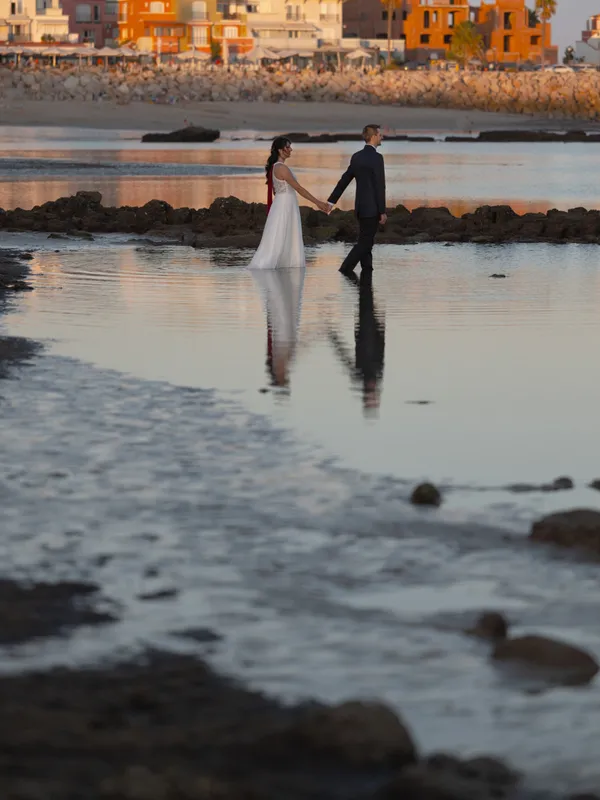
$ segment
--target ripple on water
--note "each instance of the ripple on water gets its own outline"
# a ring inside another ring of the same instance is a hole
[[[122,604],[122,620],[113,626],[71,634],[68,649],[62,641],[45,641],[3,653],[2,668],[77,661],[136,651],[147,643],[203,652],[203,646],[171,632],[206,626],[226,636],[212,656],[219,666],[286,697],[310,695],[331,699],[357,695],[379,696],[401,708],[425,748],[498,753],[552,781],[600,779],[596,756],[598,687],[530,696],[501,681],[486,662],[486,648],[460,632],[481,607],[506,608],[518,626],[562,634],[600,653],[596,598],[597,566],[557,560],[489,527],[444,524],[437,515],[418,514],[407,504],[408,484],[334,466],[315,445],[303,444],[280,427],[214,392],[142,380],[49,355],[2,384],[3,446],[0,455],[0,561],[6,574],[43,575],[46,580],[78,576],[98,582],[106,595]],[[145,602],[138,596],[175,588],[172,598]]]

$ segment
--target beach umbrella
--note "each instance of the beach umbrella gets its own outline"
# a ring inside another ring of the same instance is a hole
[[[211,57],[210,54],[204,52],[193,50],[189,50],[176,54],[176,58],[181,61],[187,61],[196,60],[203,61],[210,60]]]
[[[136,57],[139,55],[138,52],[126,46],[122,46],[124,47],[119,48],[117,53],[124,57]]]
[[[280,60],[280,55],[274,51],[268,49],[259,44],[253,47],[249,52],[244,55],[244,58],[253,62],[258,62],[262,60]]]
[[[352,60],[357,60],[361,58],[368,58],[372,57],[372,53],[369,51],[361,47],[345,54],[345,58]]]
[[[64,55],[63,49],[55,47],[51,47],[41,51],[41,55],[45,57],[52,57],[52,65],[55,66],[56,64],[56,60],[57,56]]]

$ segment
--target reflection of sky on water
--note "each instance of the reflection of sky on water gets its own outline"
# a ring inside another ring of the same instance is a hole
[[[232,194],[248,202],[265,202],[265,189],[261,171],[269,144],[257,142],[225,142],[207,145],[151,145],[149,150],[138,141],[122,141],[107,138],[104,142],[92,142],[84,151],[78,142],[57,142],[57,149],[35,146],[26,150],[12,142],[9,148],[11,158],[51,159],[58,158],[97,164],[114,164],[119,174],[98,175],[98,169],[70,170],[58,178],[56,163],[48,167],[48,178],[40,168],[33,179],[25,171],[20,179],[12,172],[3,176],[0,161],[0,208],[30,207],[82,189],[99,189],[108,205],[141,205],[154,198],[165,200],[174,206],[205,207],[216,197]],[[391,142],[384,144],[389,205],[403,203],[412,208],[419,205],[446,205],[457,215],[484,204],[509,203],[520,212],[579,206],[593,207],[598,203],[595,175],[600,164],[600,151],[592,144],[463,144]],[[317,196],[327,197],[357,144],[341,143],[334,145],[295,145],[291,163],[302,183]],[[342,200],[342,208],[351,208],[354,202],[351,189]],[[138,174],[149,169],[152,164],[153,176]],[[224,169],[237,171],[235,175],[223,175]],[[196,175],[200,169],[217,175]],[[247,175],[249,169],[258,171],[257,175]]]
[[[55,351],[149,378],[243,394],[253,409],[280,414],[305,437],[321,442],[350,466],[415,479],[424,476],[464,484],[495,485],[520,481],[544,481],[566,473],[585,481],[599,476],[593,435],[600,398],[600,379],[595,369],[600,281],[594,246],[417,247],[377,246],[372,301],[364,295],[363,334],[378,349],[378,321],[385,319],[385,362],[376,420],[365,414],[361,364],[352,365],[361,310],[358,287],[346,284],[337,272],[346,246],[332,245],[311,250],[303,292],[298,341],[289,368],[290,397],[283,410],[257,391],[267,383],[267,330],[261,295],[245,267],[251,253],[203,252],[185,248],[84,247],[62,243],[61,253],[40,252],[33,263],[38,290],[25,298],[12,320],[15,334],[56,339]],[[509,275],[502,281],[488,279],[494,271]]]

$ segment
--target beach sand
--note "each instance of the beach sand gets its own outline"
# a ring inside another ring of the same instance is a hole
[[[313,132],[355,132],[370,122],[379,124],[388,131],[403,132],[451,133],[477,131],[484,129],[522,129],[563,130],[570,127],[585,128],[590,124],[522,115],[513,115],[471,110],[467,111],[437,108],[421,108],[394,106],[365,106],[341,103],[202,102],[174,105],[161,105],[141,102],[128,105],[118,105],[106,102],[14,100],[0,106],[0,125],[25,126],[79,127],[89,129],[151,131],[168,131],[183,127],[186,122],[223,131],[254,131],[268,133]]]

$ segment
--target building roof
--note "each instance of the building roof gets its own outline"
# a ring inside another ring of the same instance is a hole
[[[274,21],[272,22],[257,22],[249,23],[249,26],[254,30],[280,30],[285,31],[294,30],[312,32],[318,30],[317,26],[311,23],[299,21],[282,21],[280,22]]]

